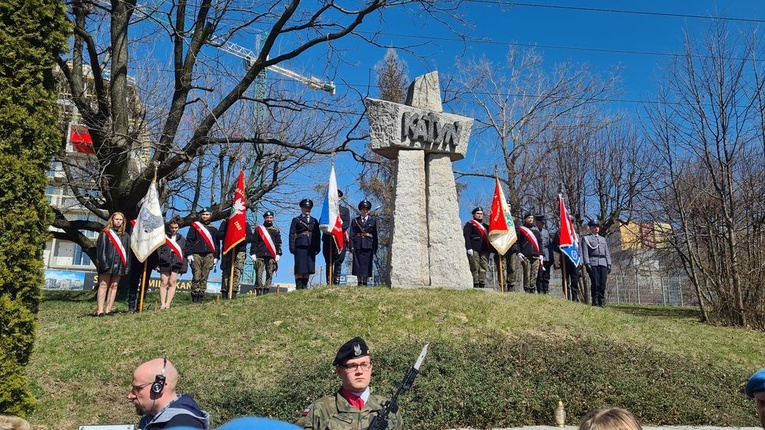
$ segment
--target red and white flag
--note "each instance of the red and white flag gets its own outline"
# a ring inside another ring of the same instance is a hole
[[[246,213],[244,177],[244,172],[240,171],[235,192],[234,201],[231,210],[231,214],[227,221],[226,229],[223,247],[223,254],[227,253],[238,244],[246,239]]]
[[[342,228],[343,224],[342,220],[339,215],[339,197],[335,172],[334,164],[332,164],[327,193],[322,208],[322,213],[319,222],[320,229],[324,232],[332,235],[338,252],[342,251],[344,247],[344,233]]]
[[[517,236],[515,226],[498,177],[496,179],[494,194],[492,203],[488,237],[491,244],[500,255],[504,255],[517,240]]]

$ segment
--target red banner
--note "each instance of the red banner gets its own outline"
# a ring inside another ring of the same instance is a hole
[[[231,214],[227,221],[223,250],[224,254],[246,239],[246,215],[244,175],[243,171],[240,171],[235,192],[234,201],[231,210]]]

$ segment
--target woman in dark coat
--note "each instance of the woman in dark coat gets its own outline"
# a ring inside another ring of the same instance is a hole
[[[371,204],[368,200],[364,199],[359,203],[358,207],[360,215],[353,220],[350,227],[351,245],[353,256],[353,261],[352,274],[357,277],[358,286],[367,286],[367,278],[373,276],[373,259],[378,247],[378,236],[376,220],[369,215]]]
[[[297,289],[303,289],[307,288],[309,278],[311,274],[315,273],[315,257],[320,251],[321,246],[319,224],[318,220],[310,215],[313,204],[312,200],[308,199],[304,199],[300,201],[301,215],[294,218],[291,223],[289,234],[289,250],[294,256],[294,270]]]
[[[182,219],[176,214],[166,226],[166,240],[164,244],[158,248],[156,257],[157,263],[155,270],[160,273],[161,282],[159,291],[160,295],[161,309],[168,309],[174,297],[176,291],[178,275],[187,272],[188,266],[187,261],[183,254],[183,250],[186,244],[185,238],[178,232],[179,228],[182,223]]]
[[[99,283],[97,295],[97,316],[111,315],[120,278],[128,274],[130,267],[130,237],[126,230],[126,223],[124,215],[120,212],[114,212],[108,220],[105,229],[99,233],[97,241],[97,253],[96,266],[99,277]]]

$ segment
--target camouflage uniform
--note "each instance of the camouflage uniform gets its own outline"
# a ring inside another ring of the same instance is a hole
[[[304,412],[304,416],[295,423],[304,429],[323,430],[361,430],[368,429],[372,420],[382,408],[383,403],[388,399],[371,393],[361,410],[354,407],[342,396],[339,390],[335,394],[324,397],[313,404]],[[390,413],[389,417],[388,430],[400,430],[404,429],[403,421],[399,415]]]

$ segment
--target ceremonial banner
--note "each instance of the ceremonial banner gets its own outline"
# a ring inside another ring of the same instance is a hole
[[[562,195],[558,194],[558,200],[560,221],[559,236],[559,248],[577,267],[580,263],[581,256],[579,248],[579,239],[573,226],[570,218],[567,212]]]
[[[240,171],[235,192],[234,201],[231,209],[231,213],[227,221],[223,249],[224,254],[246,239],[246,215],[244,175],[243,171]]]
[[[342,220],[339,215],[339,199],[334,164],[332,164],[327,193],[322,208],[322,213],[319,222],[320,229],[324,232],[332,235],[336,248],[338,252],[342,251],[344,244],[343,238],[344,234],[342,227]]]
[[[491,244],[501,256],[505,254],[515,242],[517,238],[515,227],[510,211],[498,178],[496,180],[494,194],[492,203],[488,237]]]
[[[165,243],[165,234],[164,219],[160,208],[156,182],[152,182],[146,195],[142,201],[140,210],[134,225],[130,240],[132,251],[138,261],[143,262],[150,256],[152,252]]]

